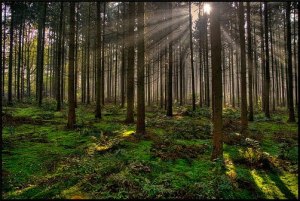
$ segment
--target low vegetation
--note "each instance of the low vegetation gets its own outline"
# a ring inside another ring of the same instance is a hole
[[[298,129],[296,123],[287,123],[287,112],[279,111],[273,114],[271,119],[266,119],[258,112],[254,117],[254,122],[250,122],[247,136],[240,136],[239,131],[240,126],[239,117],[240,111],[230,108],[224,109],[224,162],[209,160],[212,148],[210,113],[209,109],[205,108],[192,112],[190,108],[176,107],[172,118],[165,116],[165,112],[157,108],[146,108],[146,126],[147,134],[141,137],[135,134],[135,124],[124,124],[126,111],[116,106],[106,105],[103,110],[103,120],[94,119],[94,106],[79,105],[76,110],[77,120],[76,130],[67,130],[66,125],[67,111],[55,112],[54,107],[46,107],[40,108],[35,105],[26,103],[4,108],[3,151],[2,192],[3,198],[9,199],[22,198],[63,198],[67,199],[94,198],[186,198],[238,198],[242,199],[263,198],[291,199],[298,198]]]

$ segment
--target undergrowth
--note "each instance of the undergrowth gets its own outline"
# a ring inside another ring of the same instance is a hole
[[[221,199],[286,198],[298,198],[298,129],[296,124],[286,123],[287,114],[282,112],[274,113],[270,119],[265,119],[262,113],[255,113],[254,122],[249,122],[249,134],[247,138],[240,135],[239,124],[240,111],[233,108],[225,108],[223,113],[226,139],[224,145],[224,161],[210,161],[210,155],[212,148],[211,124],[210,119],[211,111],[207,108],[198,109],[193,112],[190,107],[176,106],[173,118],[166,117],[164,111],[158,107],[147,107],[146,118],[146,127],[147,133],[144,138],[135,138],[135,125],[124,123],[126,110],[116,106],[106,105],[103,110],[103,117],[100,121],[94,118],[94,106],[80,105],[76,108],[77,122],[76,129],[72,131],[66,128],[67,111],[65,106],[60,112],[55,112],[55,103],[48,101],[41,108],[29,102],[4,108],[2,183],[3,188],[2,192],[3,198],[36,198],[93,199],[155,198],[210,199],[217,198]]]

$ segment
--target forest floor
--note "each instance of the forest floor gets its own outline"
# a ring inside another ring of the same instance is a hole
[[[164,111],[154,107],[146,107],[146,125],[147,135],[141,138],[134,134],[135,124],[128,125],[124,123],[126,110],[113,105],[106,105],[103,110],[103,120],[94,119],[94,106],[79,105],[76,110],[77,120],[77,128],[73,131],[66,129],[67,119],[67,107],[60,112],[55,112],[55,103],[45,102],[41,108],[29,103],[19,103],[11,107],[4,107],[3,149],[2,156],[3,198],[66,198],[70,199],[91,198],[237,198],[245,199],[268,198],[298,198],[298,128],[296,123],[287,123],[287,113],[283,109],[271,114],[271,119],[266,119],[262,113],[256,113],[254,122],[249,122],[249,131],[246,136],[239,135],[240,126],[239,119],[239,111],[231,108],[224,109],[224,163],[217,161],[211,162],[210,157],[212,146],[210,112],[208,108],[204,108],[191,112],[189,108],[181,107],[174,107],[174,118],[166,117]]]

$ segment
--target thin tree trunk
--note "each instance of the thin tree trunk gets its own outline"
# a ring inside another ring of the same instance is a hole
[[[260,29],[261,49],[261,66],[262,74],[261,72],[262,88],[262,110],[265,111],[265,95],[264,91],[265,83],[264,85],[265,73],[265,56],[264,39],[263,32],[264,34],[263,24],[263,20],[262,7],[262,3],[260,3],[260,20],[261,24]]]
[[[184,105],[183,104],[183,54],[182,49],[182,45],[180,42],[180,66],[179,64],[180,68],[180,106]]]
[[[125,121],[128,123],[133,123],[134,121],[134,111],[133,113],[134,105],[134,32],[135,12],[135,3],[133,2],[129,2],[129,18],[128,23],[129,28],[128,45],[128,58],[127,77],[127,116]]]
[[[5,73],[6,57],[6,32],[5,34],[6,28],[6,4],[4,4],[4,20],[3,25],[4,29],[3,38],[3,61],[2,70],[1,74],[2,72],[2,78],[1,76],[2,81],[1,83],[2,85],[2,89],[1,87],[2,93],[0,95],[4,97],[5,92],[4,94],[5,78]],[[0,66],[2,64],[1,62]],[[1,41],[2,43],[2,38]],[[2,34],[1,35],[2,37]],[[2,105],[2,102],[1,103]]]
[[[137,125],[136,130],[137,134],[144,134],[145,132],[145,104],[144,83],[144,50],[145,52],[144,43],[144,2],[138,2],[138,57],[137,80]]]
[[[194,73],[194,69],[193,54],[193,50],[192,33],[192,24],[191,7],[191,2],[189,2],[189,26],[190,42],[191,59],[191,66],[192,76],[191,74],[192,78],[192,110],[195,111],[196,107],[195,101],[196,103],[195,96],[195,88]]]
[[[122,36],[122,57],[121,74],[121,106],[123,109],[125,102],[125,29],[126,23],[124,23],[125,17],[126,19],[125,8],[125,2],[123,2],[123,16],[122,23],[123,23],[122,27],[123,31]]]
[[[60,86],[61,88],[60,84],[61,76],[60,78],[61,72],[60,74],[61,64],[61,60],[62,52],[61,54],[62,48],[62,43],[61,45],[62,35],[62,30],[63,12],[63,2],[61,2],[60,5],[60,13],[59,30],[58,40],[57,49],[58,49],[57,54],[57,59],[56,76],[57,76],[55,80],[56,80],[56,110],[59,111],[61,110],[61,96],[60,91],[61,93]]]
[[[292,65],[292,61],[291,42],[291,32],[290,13],[290,2],[287,2],[286,5],[286,13],[287,31],[287,49],[288,71],[288,101],[289,117],[288,122],[295,122],[294,106],[293,99],[293,82]]]
[[[2,84],[3,86],[2,79],[3,78],[2,75],[3,71],[2,70],[4,66],[2,62],[2,4],[1,2],[0,16],[1,16],[0,33],[0,50],[1,48],[0,55],[0,107],[1,113],[0,117],[1,117],[0,123],[0,127],[1,131],[0,130],[1,140],[1,146],[3,142],[2,141],[2,128],[3,130],[2,121],[2,103],[3,89]],[[6,11],[7,10],[3,11],[6,12]],[[4,59],[6,58],[4,57],[3,57]],[[5,29],[4,30],[5,32]],[[4,50],[5,52],[5,49]]]
[[[90,18],[91,10],[90,12],[91,8],[91,2],[89,2],[88,22],[88,26],[87,31],[88,29],[87,38],[87,65],[86,72],[87,80],[86,78],[87,86],[87,102],[85,103],[90,104],[90,20],[91,16]]]
[[[8,78],[8,105],[12,105],[12,75],[13,55],[13,37],[14,19],[14,2],[11,2],[11,15],[10,32],[10,40],[9,61]]]
[[[97,66],[96,70],[97,74],[96,81],[96,107],[95,118],[97,118],[101,119],[102,115],[101,117],[101,80],[102,75],[101,74],[101,17],[100,2],[97,2],[97,40],[96,38],[97,46],[97,50],[96,48],[97,54]]]
[[[22,43],[22,24],[21,22],[19,30],[18,49],[18,61],[17,76],[17,100],[20,101],[20,81],[21,73],[20,75],[21,71],[21,57],[22,51],[21,53]],[[22,22],[22,19],[21,20]]]
[[[246,64],[245,45],[245,39],[244,20],[244,7],[243,2],[240,2],[239,5],[238,13],[239,21],[239,33],[240,39],[241,59],[241,117],[242,131],[246,129],[247,129],[248,125],[247,114],[247,102],[246,83]]]
[[[45,31],[45,27],[46,13],[47,3],[45,2],[40,4],[44,5],[42,7],[43,12],[42,15],[39,20],[38,28],[38,32],[37,57],[37,75],[36,90],[37,88],[36,95],[39,107],[42,103],[43,93],[43,81],[44,61],[44,45]]]
[[[102,104],[103,106],[105,102],[104,91],[105,87],[104,80],[105,64],[104,66],[105,59],[104,56],[105,36],[105,17],[103,17],[103,21],[102,24],[103,22],[102,31],[102,58],[101,73],[102,77],[101,78],[101,89],[102,87],[101,92],[101,98]],[[106,14],[106,3],[105,1],[103,7],[104,12],[103,10],[104,15],[103,16],[107,15]]]
[[[75,37],[75,70],[74,74],[75,73],[74,90],[74,94],[75,108],[77,108],[77,92],[78,76],[78,39],[79,35],[78,37],[79,31],[78,32],[79,28],[79,12],[78,10],[79,8],[77,3],[76,8],[77,12],[76,15],[75,28],[76,26]]]
[[[270,118],[269,105],[270,84],[270,78],[269,61],[269,49],[268,32],[268,5],[266,1],[264,4],[265,5],[264,10],[265,29],[265,43],[266,51],[265,49],[266,54],[266,58],[265,75],[264,93],[265,95],[265,116],[268,118]]]
[[[75,106],[74,87],[74,62],[75,36],[75,2],[70,2],[70,18],[69,43],[69,66],[68,71],[69,75],[68,82],[68,101],[69,105],[68,118],[68,128],[73,129],[76,123]]]
[[[172,45],[173,41],[172,34],[171,32],[169,35],[169,64],[168,81],[168,94],[167,111],[167,116],[171,117],[173,116],[172,103],[172,87],[173,63],[172,58],[173,60],[173,52],[172,48],[173,44]],[[169,5],[169,16],[170,22],[169,29],[172,30],[172,2],[170,2]]]
[[[249,98],[249,121],[253,121],[253,100],[252,83],[253,65],[252,50],[252,45],[251,32],[251,28],[250,11],[250,2],[247,2],[247,30],[248,48],[248,80]]]
[[[210,105],[210,95],[209,78],[209,72],[208,55],[209,55],[208,52],[208,41],[207,24],[207,15],[205,15],[205,20],[204,20],[205,25],[204,27],[205,29],[204,33],[205,37],[205,76],[206,84],[205,88],[206,96],[205,94],[206,98],[206,106],[209,107]]]
[[[270,37],[271,53],[271,64],[272,70],[271,68],[272,74],[272,111],[275,111],[275,87],[274,78],[275,80],[274,71],[274,58],[273,54],[274,56],[273,43],[273,38],[272,23],[270,23]]]

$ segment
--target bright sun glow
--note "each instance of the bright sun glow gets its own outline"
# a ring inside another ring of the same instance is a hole
[[[210,4],[206,3],[205,2],[203,9],[204,9],[204,13],[209,14],[210,14],[211,10],[211,8]]]

